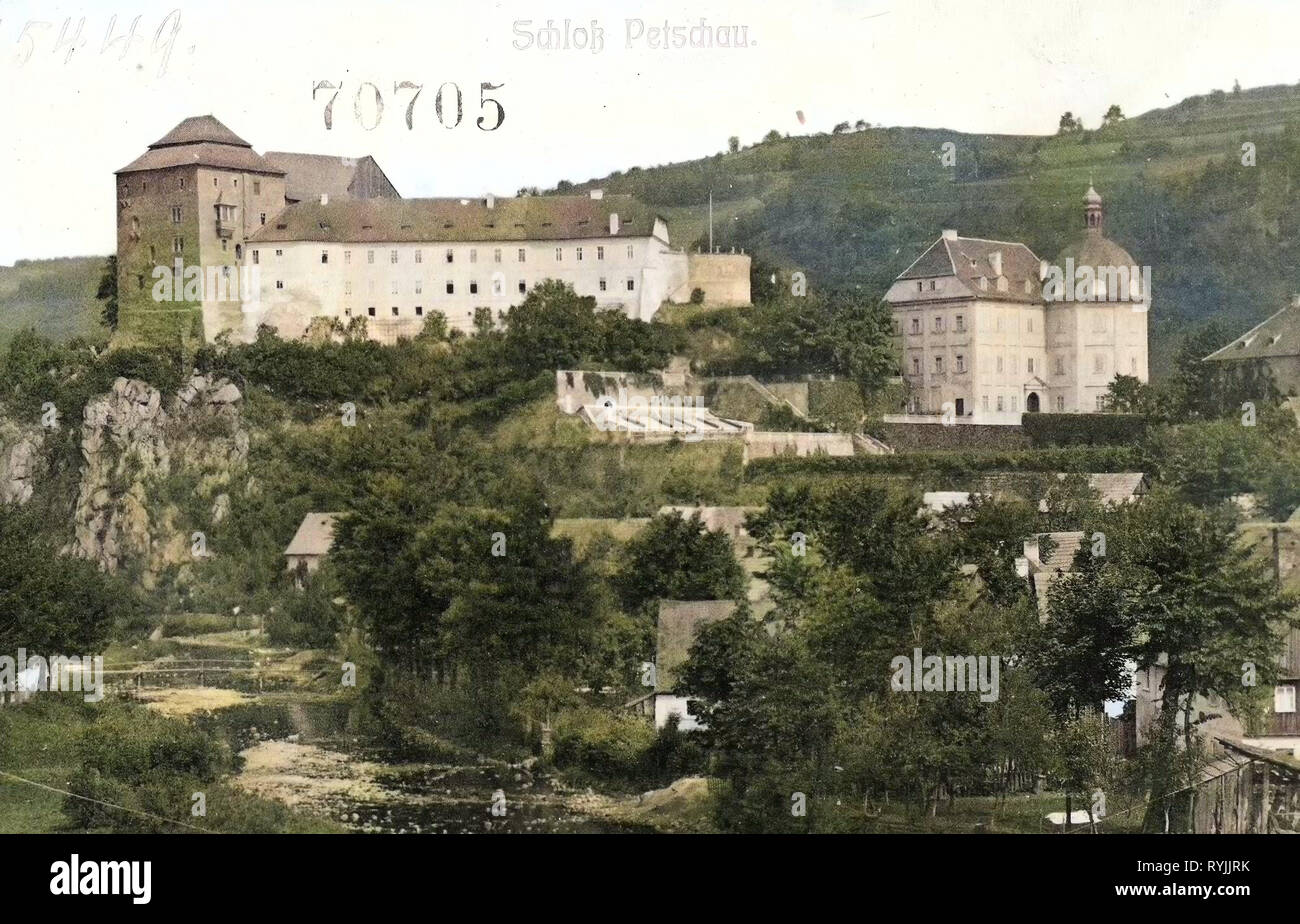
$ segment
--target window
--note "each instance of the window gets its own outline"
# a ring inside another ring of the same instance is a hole
[[[599,245],[598,245],[596,249],[596,257],[598,261],[604,261],[604,247]]]
[[[477,262],[477,252],[476,248],[471,248],[469,252],[469,262],[473,264]]]
[[[252,253],[252,263],[255,265],[259,265],[260,261],[260,254],[259,250],[254,249],[251,253]]]
[[[450,294],[454,294],[454,283],[450,281],[446,283],[446,293],[450,295]]]
[[[417,317],[423,317],[423,310],[422,306],[415,306],[415,313]]]
[[[627,259],[631,260],[634,259],[634,249],[633,245],[629,244],[626,251],[627,253]]]
[[[397,281],[393,280],[390,284],[390,294],[397,296],[399,287]]]
[[[180,223],[182,219],[182,208],[179,206],[174,206],[171,210],[172,223]]]
[[[1097,412],[1103,412],[1106,408],[1105,395],[1097,395],[1095,402]]]
[[[264,226],[266,223],[266,213],[263,211],[260,215],[260,224]]]
[[[392,306],[391,310],[394,317],[399,316],[399,310],[398,306]]]
[[[278,257],[282,257],[283,255],[283,250],[281,249],[276,249],[275,252],[275,256]]]
[[[254,179],[253,184],[253,191],[254,195],[260,195],[260,181]],[[182,179],[182,188],[184,183]]]
[[[1031,316],[1027,320],[1027,329],[1030,333],[1034,331],[1034,320]]]
[[[228,243],[227,239],[223,238],[221,240],[221,250],[224,252],[228,250]]]
[[[943,331],[943,320],[942,316],[935,316],[933,320],[933,330],[937,333]]]
[[[321,255],[321,264],[328,264],[328,250],[322,250]]]
[[[575,247],[575,257],[578,262],[582,261],[583,257],[583,250],[581,246]]]
[[[562,261],[562,247],[555,247],[555,258],[558,263]]]
[[[959,314],[955,316],[955,327],[956,331],[961,332],[965,331],[964,316]]]
[[[179,179],[179,189],[184,190],[186,187],[186,178],[182,176]]]
[[[599,291],[604,292],[607,290],[607,282],[605,278],[601,277],[598,284],[599,286]]]
[[[178,236],[173,238],[173,254],[183,254],[184,246],[183,237]]]
[[[1004,399],[1002,395],[998,395],[996,399],[996,410],[1001,413],[1004,409]]]
[[[989,395],[982,395],[982,410],[986,412],[989,410]]]
[[[1100,354],[1094,355],[1094,373],[1102,373],[1104,365],[1104,357]]]
[[[635,282],[633,278],[627,278],[626,285],[627,291],[634,291],[635,287]]]
[[[965,372],[964,356],[958,353],[955,357],[955,367],[957,372],[961,373]]]
[[[398,250],[392,249],[390,252],[390,264],[398,264]]]
[[[414,293],[418,295],[422,293],[422,280],[416,280],[414,284]]]
[[[923,282],[919,281],[916,284],[918,293],[923,291]]]
[[[912,362],[912,371],[914,375],[921,375],[921,361],[919,357],[913,357]]]
[[[1057,412],[1064,412],[1064,400],[1063,396],[1056,396],[1056,408]]]
[[[944,370],[943,356],[934,356],[934,370],[936,374],[941,374]]]
[[[449,264],[453,262],[454,257],[452,248],[447,248],[445,252],[445,262]]]
[[[276,289],[283,289],[284,285],[283,280],[276,280]]]
[[[1292,685],[1279,685],[1274,687],[1274,713],[1294,713],[1296,709],[1296,687]]]
[[[1054,358],[1054,375],[1064,375],[1064,367],[1063,360],[1060,356]]]
[[[1004,360],[1003,356],[999,355],[996,359],[996,371],[1001,374],[1004,370]]]
[[[374,250],[367,250],[367,264],[373,264],[374,262],[375,253]]]
[[[929,287],[932,292],[936,289],[936,281],[932,279],[929,283]]]
[[[422,264],[422,249],[416,249],[414,256],[414,260],[416,264]]]
[[[525,248],[519,248],[517,252],[517,262],[525,262]]]
[[[1028,374],[1033,374],[1035,370],[1034,369],[1034,357],[1028,357],[1026,361]]]
[[[349,280],[345,282],[345,295],[352,295],[352,282]]]
[[[495,248],[493,253],[493,257],[494,263],[498,263],[498,264],[502,262],[502,248]]]
[[[372,317],[376,317],[376,309],[373,305],[367,308],[368,316]]]
[[[471,281],[469,285],[469,289],[471,294],[478,294],[478,283],[475,281]]]
[[[921,323],[919,318],[915,317],[911,319],[911,334],[920,334],[920,323]]]
[[[504,293],[504,280],[499,273],[492,276],[491,284],[492,294],[495,296],[502,296]]]
[[[351,250],[344,250],[344,264],[350,264],[351,260]]]
[[[1013,395],[1010,399],[1010,410],[1013,412],[1017,411],[1018,396]]]

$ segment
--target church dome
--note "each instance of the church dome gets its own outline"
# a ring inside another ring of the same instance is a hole
[[[1084,233],[1064,248],[1055,261],[1057,266],[1064,267],[1067,259],[1072,259],[1075,266],[1108,267],[1132,267],[1137,265],[1132,256],[1121,246],[1104,236],[1102,198],[1091,185],[1083,200],[1085,207],[1085,228]]]

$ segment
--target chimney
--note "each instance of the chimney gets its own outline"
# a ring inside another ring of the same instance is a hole
[[[619,221],[619,217],[617,213],[610,213],[609,220],[609,233],[612,235],[618,235],[620,226]]]
[[[495,203],[495,198],[494,194],[488,193],[484,199],[484,203],[487,209],[494,209]]]
[[[989,255],[989,261],[992,271],[994,277],[1001,277],[1003,273],[1002,255],[1001,251],[995,251]]]
[[[327,193],[322,193],[319,199],[320,205],[324,206],[329,204],[329,197]]]
[[[589,194],[592,200],[599,200],[603,199],[603,189],[596,188],[591,190]]]
[[[958,238],[958,232],[954,229],[944,229],[942,232],[942,239],[955,240]]]

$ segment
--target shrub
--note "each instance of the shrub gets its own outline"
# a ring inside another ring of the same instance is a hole
[[[785,474],[913,474],[927,472],[955,475],[992,471],[1067,472],[1108,472],[1145,470],[1147,466],[1143,451],[1133,447],[1080,447],[1000,452],[995,451],[923,452],[888,455],[831,456],[819,455],[801,457],[783,456],[754,460],[746,468],[747,480],[754,482]]]
[[[1132,445],[1139,443],[1147,436],[1148,420],[1144,415],[1128,414],[1084,414],[1026,413],[1022,419],[1022,427],[1035,447],[1065,446]]]

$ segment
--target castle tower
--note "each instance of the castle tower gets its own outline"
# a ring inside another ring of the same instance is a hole
[[[1054,264],[1066,278],[1072,275],[1077,284],[1071,289],[1073,296],[1047,301],[1048,351],[1048,411],[1093,412],[1103,410],[1109,387],[1117,375],[1133,376],[1144,382],[1148,379],[1147,336],[1151,294],[1148,290],[1149,268],[1143,269],[1125,249],[1105,236],[1103,199],[1091,185],[1084,196],[1084,232],[1058,255]]]
[[[285,207],[284,171],[273,166],[222,123],[210,115],[187,118],[153,144],[139,158],[116,172],[119,321],[116,343],[203,343],[221,330],[240,326],[241,271],[245,239]]]

